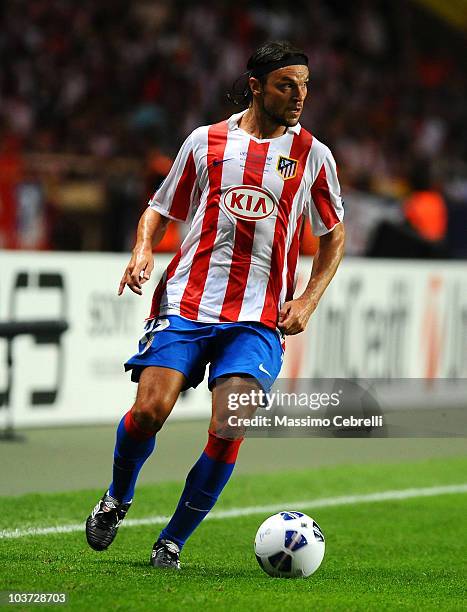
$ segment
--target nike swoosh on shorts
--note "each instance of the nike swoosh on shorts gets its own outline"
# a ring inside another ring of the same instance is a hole
[[[272,377],[272,376],[264,367],[262,362],[258,367],[259,370],[265,373],[270,377]]]

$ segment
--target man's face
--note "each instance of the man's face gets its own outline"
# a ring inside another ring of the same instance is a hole
[[[287,127],[292,127],[297,124],[302,113],[304,101],[307,95],[307,89],[309,77],[309,71],[307,66],[301,65],[294,65],[275,70],[267,75],[264,87],[255,79],[257,86],[253,89],[259,92],[256,97],[264,113],[279,125],[283,125]]]

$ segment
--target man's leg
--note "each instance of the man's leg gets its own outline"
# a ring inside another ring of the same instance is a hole
[[[86,534],[89,545],[96,550],[104,550],[111,544],[132,500],[136,481],[142,466],[155,447],[155,434],[160,430],[171,411],[186,381],[185,377],[181,372],[168,368],[149,366],[142,371],[135,402],[131,409],[121,420],[117,430],[113,469],[113,479],[108,491],[98,503],[86,523]]]
[[[232,427],[228,424],[228,417],[232,414],[228,409],[228,403],[227,398],[230,393],[245,393],[259,389],[257,382],[252,378],[240,376],[232,376],[222,380],[218,379],[213,389],[212,404],[212,416],[209,429],[209,437],[208,442],[202,454],[187,476],[186,483],[180,499],[174,514],[167,526],[162,530],[158,541],[167,540],[175,543],[180,550],[188,538],[205,517],[215,504],[221,492],[232,474],[240,445],[243,440],[244,428]],[[238,416],[249,417],[254,413],[256,406],[243,406]]]
[[[142,371],[138,387],[136,400],[131,410],[124,415],[118,427],[114,454],[113,479],[109,489],[110,495],[119,501],[126,503],[132,500],[137,477],[142,466],[155,448],[155,435],[162,427],[173,407],[185,382],[185,376],[180,372],[166,368],[149,366]]]
[[[179,568],[178,554],[188,538],[214,505],[232,473],[239,448],[245,432],[243,427],[235,426],[239,419],[229,424],[229,417],[251,418],[258,406],[258,392],[263,389],[269,389],[280,371],[283,351],[280,339],[276,332],[260,324],[228,324],[216,324],[216,342],[211,346],[209,382],[213,388],[212,418],[209,429],[209,439],[203,453],[188,475],[180,500],[172,518],[161,534],[153,549],[152,565]],[[250,393],[251,400],[246,406],[240,405],[234,413],[229,409],[229,399],[238,399],[239,394]],[[257,381],[261,375],[261,384]]]

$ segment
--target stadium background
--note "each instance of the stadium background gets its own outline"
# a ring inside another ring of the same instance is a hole
[[[366,278],[366,306],[390,309],[399,274],[409,287],[426,282],[410,304],[411,327],[430,344],[412,346],[415,376],[466,378],[465,324],[466,318],[467,135],[466,2],[360,0],[350,4],[331,0],[293,3],[235,1],[67,2],[63,0],[11,0],[1,11],[0,48],[0,323],[61,315],[56,294],[44,300],[36,284],[39,273],[58,273],[93,302],[82,302],[82,326],[102,324],[101,333],[76,336],[77,321],[63,334],[64,363],[81,356],[84,364],[99,340],[107,348],[98,364],[123,362],[138,336],[140,315],[146,307],[126,296],[127,308],[115,329],[115,302],[104,302],[115,290],[134,237],[136,222],[154,188],[163,179],[184,136],[196,126],[219,120],[236,111],[224,97],[252,50],[265,39],[290,39],[310,54],[311,88],[301,123],[329,145],[336,157],[346,206],[347,259],[321,309],[321,321],[334,305],[346,306],[339,293]],[[8,422],[6,404],[16,414],[22,441],[0,441],[2,530],[80,522],[109,478],[115,423],[128,406],[118,404],[113,395],[110,407],[85,375],[76,380],[60,413],[73,411],[74,426],[63,427],[64,418],[54,418],[53,404],[46,409],[32,405],[31,383],[49,382],[62,357],[30,336],[13,339],[13,391],[8,396],[7,340],[0,338],[0,427]],[[249,440],[242,450],[236,471],[238,478],[220,508],[403,488],[463,483],[465,479],[465,437],[435,438]],[[390,585],[393,568],[380,568],[380,595],[365,592],[366,574],[358,575],[358,562],[344,532],[355,513],[368,530],[384,528],[394,514],[409,537],[406,552],[421,586],[417,592],[405,575],[394,577],[409,607],[460,609],[456,568],[461,567],[460,540],[452,536],[451,555],[435,543],[448,541],[464,498],[454,495],[418,506],[367,507],[367,513],[318,511],[330,542],[339,541],[315,586],[319,597],[329,596],[329,577],[338,575],[343,562],[355,581],[329,610],[404,606]],[[40,590],[54,584],[51,573],[75,567],[77,585],[63,583],[75,596],[75,609],[89,609],[104,594],[83,577],[95,571],[112,573],[116,566],[105,560],[99,570],[93,561],[78,574],[75,554],[91,559],[77,534],[62,543],[54,534],[48,541],[31,535],[31,574],[26,573],[20,545],[26,540],[0,540],[1,556],[10,563],[8,572],[0,573],[0,588]],[[142,471],[139,516],[169,513],[184,477],[204,444],[207,418],[190,420],[189,395],[179,418],[172,419],[159,437],[158,450]],[[207,526],[193,541],[202,567],[214,570],[197,602],[209,609],[229,602],[231,584],[219,594],[216,564],[225,562],[225,551],[212,546],[214,561],[211,567],[199,551],[214,532]],[[369,579],[386,551],[352,523],[352,535],[368,549]],[[286,586],[283,593],[263,581],[265,594],[274,588],[274,602],[302,609],[313,595],[299,587],[296,601]],[[244,529],[247,547],[263,515],[256,515],[247,523],[222,524],[222,537],[237,526]],[[173,225],[161,248],[160,262],[178,245],[184,228]],[[146,552],[154,526],[133,543],[134,563]],[[308,227],[303,237],[304,271],[317,245]],[[157,583],[173,593],[174,605],[187,605],[180,584]],[[193,567],[194,552],[187,552],[189,588],[200,589]],[[360,334],[350,336],[351,354],[365,352]],[[434,531],[435,554],[421,536],[426,526]],[[439,571],[431,574],[425,557],[438,554]],[[226,565],[224,579],[231,575],[241,585],[244,576]],[[132,395],[134,387],[119,373],[120,384]],[[121,600],[115,609],[132,609],[137,605]],[[252,555],[249,549],[238,557],[247,566]],[[305,339],[312,351],[315,336],[310,330]],[[113,553],[113,564],[124,554],[121,547]],[[443,563],[450,563],[452,574],[443,573]],[[286,372],[301,371],[295,362]],[[86,600],[85,584],[94,600]],[[427,553],[416,558],[415,547]],[[260,580],[252,567],[251,580]]]

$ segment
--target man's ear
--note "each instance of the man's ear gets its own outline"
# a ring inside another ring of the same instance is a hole
[[[253,96],[261,94],[263,92],[263,88],[261,83],[260,80],[254,77],[250,77],[249,80],[249,85],[252,92]]]

